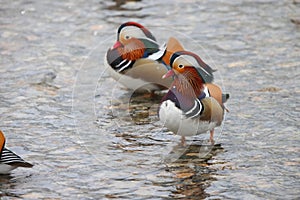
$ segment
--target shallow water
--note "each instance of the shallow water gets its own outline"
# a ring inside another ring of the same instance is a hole
[[[277,1],[273,0],[225,2],[220,0],[210,1],[130,1],[126,3],[110,1],[46,1],[40,2],[2,0],[0,11],[0,111],[1,127],[7,138],[7,147],[35,165],[32,169],[17,169],[9,176],[0,176],[1,197],[28,199],[104,199],[170,199],[174,198],[207,199],[295,199],[300,197],[299,121],[300,27],[290,19],[300,19],[300,5],[291,1]],[[208,134],[190,138],[188,148],[178,147],[180,138],[163,128],[156,115],[157,105],[161,96],[136,96],[124,89],[108,76],[103,65],[103,57],[106,51],[114,42],[116,29],[120,23],[129,20],[140,22],[151,29],[161,43],[171,34],[180,38],[186,48],[197,52],[212,66],[218,69],[216,80],[231,97],[227,104],[228,110],[223,127],[217,129],[216,144],[213,148],[207,145]]]

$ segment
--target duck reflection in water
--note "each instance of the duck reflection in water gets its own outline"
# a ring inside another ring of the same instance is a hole
[[[182,146],[178,140],[172,137],[161,138],[160,144],[164,146],[164,155],[161,155],[161,162],[166,166],[163,170],[167,170],[168,181],[155,182],[155,185],[168,188],[174,186],[174,190],[171,191],[169,196],[173,199],[181,198],[186,199],[203,199],[209,196],[205,191],[215,179],[212,175],[217,171],[211,166],[210,162],[213,157],[224,150],[221,144],[212,144],[206,140],[200,140],[198,136],[194,136],[192,141],[187,141],[187,146]],[[113,103],[113,107],[109,108],[118,116],[112,116],[120,118],[120,113],[127,113],[125,118],[121,116],[121,120],[133,122],[132,126],[150,124],[158,120],[156,114],[160,101],[162,95],[152,96],[151,101],[138,94],[128,92],[114,99],[118,102]],[[134,135],[128,136],[132,139],[137,136]],[[142,141],[143,135],[138,137]],[[126,141],[132,142],[132,140],[128,140],[124,137]],[[139,143],[139,147],[143,143]],[[157,145],[153,144],[151,145],[155,146]]]
[[[209,196],[204,190],[209,187],[212,182],[216,180],[212,175],[214,174],[216,170],[210,166],[209,160],[218,153],[223,151],[221,144],[211,145],[198,145],[202,142],[197,141],[196,144],[192,144],[184,148],[179,144],[173,148],[174,149],[170,152],[171,158],[172,156],[171,162],[166,162],[166,170],[173,175],[175,190],[173,190],[170,196],[175,199],[179,198],[190,199],[203,199]],[[177,157],[179,159],[172,160]]]

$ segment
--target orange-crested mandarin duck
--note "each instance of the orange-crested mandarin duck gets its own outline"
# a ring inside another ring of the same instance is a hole
[[[214,128],[221,125],[223,119],[225,106],[223,105],[230,96],[227,94],[223,94],[220,88],[216,85],[211,83],[213,79],[213,69],[201,60],[199,56],[191,52],[185,51],[175,52],[171,57],[170,62],[171,69],[162,77],[165,78],[173,76],[174,80],[167,94],[163,98],[159,110],[159,117],[161,122],[170,130],[176,134],[181,136],[181,142],[183,146],[185,143],[185,136],[192,136],[210,131],[210,141],[213,143]],[[213,88],[214,98],[211,94],[210,88]],[[209,86],[205,84],[209,82]]]
[[[18,167],[24,167],[29,168],[33,167],[33,165],[23,160],[22,158],[11,151],[9,149],[5,148],[5,137],[2,131],[0,129],[0,151],[1,149],[0,156],[0,174],[9,174],[10,172]]]
[[[183,50],[183,48],[179,42],[175,38],[171,37],[166,45],[159,46],[155,38],[149,30],[140,24],[133,22],[126,22],[119,27],[117,33],[117,40],[113,46],[108,50],[105,56],[104,62],[111,76],[129,89],[136,90],[138,89],[152,91],[166,89],[171,85],[172,79],[160,79],[169,69],[169,61],[170,55],[177,51]]]

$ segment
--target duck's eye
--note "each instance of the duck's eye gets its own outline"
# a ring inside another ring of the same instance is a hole
[[[127,36],[126,34],[125,39],[130,39],[131,38],[128,34]]]
[[[184,65],[180,64],[179,63],[178,68],[184,68]]]

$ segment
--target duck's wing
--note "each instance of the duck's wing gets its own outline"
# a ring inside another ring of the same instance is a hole
[[[2,154],[1,156],[0,163],[1,163],[18,167],[25,167],[29,168],[33,167],[33,165],[29,163],[24,160],[19,156],[14,153],[8,149],[7,148],[3,148]]]
[[[170,37],[167,43],[166,51],[163,57],[162,58],[163,62],[168,66],[170,65],[170,59],[173,53],[180,51],[183,51],[184,49],[184,48],[180,42],[175,38],[174,37]]]

